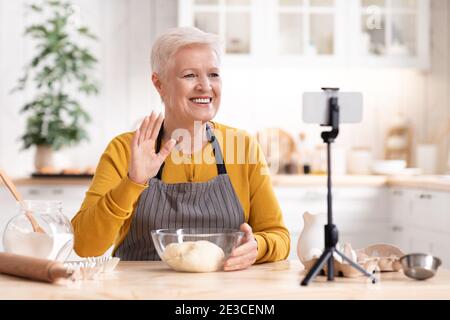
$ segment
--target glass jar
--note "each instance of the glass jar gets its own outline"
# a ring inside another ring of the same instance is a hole
[[[317,145],[314,150],[314,155],[312,163],[312,173],[318,175],[322,175],[327,174],[327,153],[326,146],[324,145]]]
[[[58,261],[65,261],[73,249],[73,229],[70,221],[62,212],[62,203],[58,201],[30,200],[25,200],[17,204],[19,213],[8,222],[3,233],[3,245],[6,252],[22,255]]]

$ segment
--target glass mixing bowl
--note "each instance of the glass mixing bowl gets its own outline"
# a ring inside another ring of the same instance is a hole
[[[152,236],[153,242],[160,258],[173,269],[177,271],[188,272],[211,272],[223,270],[223,265],[225,261],[230,255],[235,247],[239,245],[244,235],[242,231],[231,229],[160,229],[152,231]]]
[[[5,228],[3,235],[3,246],[6,252],[22,255],[58,261],[65,261],[73,249],[73,229],[70,221],[62,212],[62,203],[58,201],[25,200],[18,204],[18,208],[19,214],[10,219]]]

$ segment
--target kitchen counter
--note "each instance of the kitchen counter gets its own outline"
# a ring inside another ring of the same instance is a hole
[[[304,275],[303,267],[297,260],[251,266],[249,269],[235,272],[197,273],[178,273],[171,270],[162,262],[121,262],[113,273],[105,274],[102,279],[81,281],[68,285],[54,285],[32,281],[0,274],[0,299],[168,299],[172,300],[185,299],[285,299],[289,300],[312,299],[450,299],[450,270],[440,269],[435,277],[425,281],[417,281],[409,279],[400,272],[386,273],[381,274],[381,281],[377,284],[371,284],[365,277],[355,278],[336,278],[335,282],[329,284],[324,277],[319,277],[306,288],[298,285]]]
[[[324,175],[276,175],[272,176],[273,186],[290,186],[294,187],[299,186],[325,186],[327,177]],[[385,176],[368,175],[344,175],[333,177],[333,184],[340,186],[385,186],[389,178]],[[13,180],[16,185],[56,185],[54,184],[63,185],[90,185],[92,179],[88,178],[62,178],[18,178]]]
[[[409,176],[405,175],[393,176],[365,175],[367,176],[349,175],[337,175],[332,177],[333,186],[340,187],[357,187],[361,186],[372,187],[384,187],[382,186],[397,187],[418,188],[428,190],[450,192],[450,176],[436,175],[431,175]],[[327,176],[313,175],[277,175],[272,177],[273,185],[281,187],[291,187],[326,186],[327,180]]]
[[[430,176],[423,175],[417,176],[391,176],[369,175],[337,175],[332,177],[333,186],[342,187],[356,187],[360,186],[375,187],[392,186],[428,189],[439,191],[450,191],[450,176],[438,176],[440,175]],[[326,186],[327,178],[325,175],[275,175],[271,177],[274,187],[297,187],[320,186]],[[13,180],[15,184],[19,186],[48,185],[72,185],[89,186],[91,182],[91,178],[19,178]]]
[[[282,187],[297,187],[320,186],[326,187],[327,183],[327,175],[273,175],[272,178],[272,182],[275,187],[279,186]],[[350,187],[357,186],[370,186],[374,187],[379,186],[381,187],[387,184],[389,178],[385,176],[367,175],[337,175],[332,177],[333,186],[346,186]]]
[[[77,185],[84,186],[82,185],[89,186],[91,183],[92,178],[60,178],[62,177],[54,178],[36,178],[27,177],[23,178],[12,179],[16,186],[34,186],[57,185]],[[2,183],[0,180],[0,184]]]
[[[388,181],[388,185],[398,187],[418,188],[430,190],[439,191],[450,192],[450,176],[439,175],[427,176],[395,176],[389,177]]]

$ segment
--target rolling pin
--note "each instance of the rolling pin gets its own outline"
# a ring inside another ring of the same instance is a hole
[[[8,253],[0,252],[0,273],[12,275],[29,279],[52,283],[53,283],[60,279],[66,279],[72,277],[72,272],[68,270],[59,262],[19,255]]]

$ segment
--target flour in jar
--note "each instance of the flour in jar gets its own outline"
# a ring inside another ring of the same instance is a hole
[[[59,256],[60,251],[73,241],[73,234],[65,233],[50,235],[43,233],[25,231],[20,228],[15,228],[13,227],[4,234],[4,242],[5,250],[11,253],[33,257],[54,260]]]
[[[223,250],[212,242],[201,240],[201,241],[178,243],[173,243],[167,246],[163,253],[163,260],[176,271],[193,272],[212,272],[220,270],[223,265],[225,255]]]

